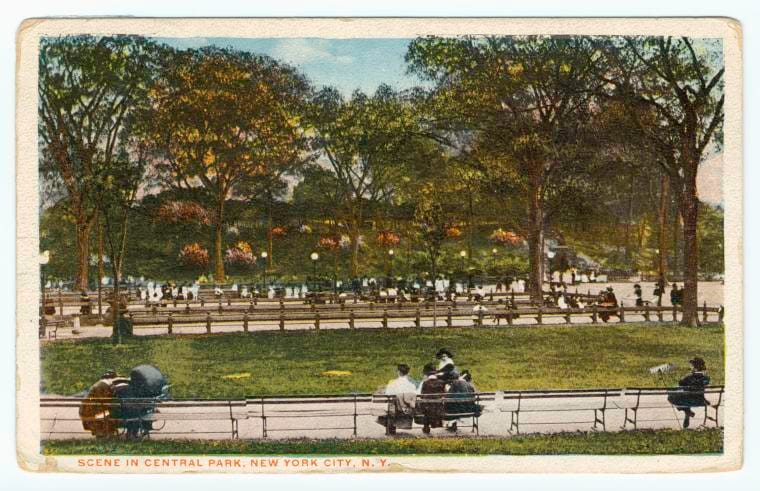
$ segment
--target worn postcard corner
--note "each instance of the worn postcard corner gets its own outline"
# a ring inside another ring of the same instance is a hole
[[[548,18],[313,19],[52,18],[25,20],[17,31],[17,461],[24,471],[85,473],[608,472],[626,473],[730,471],[741,467],[743,439],[742,88],[742,25],[732,18],[570,19]]]

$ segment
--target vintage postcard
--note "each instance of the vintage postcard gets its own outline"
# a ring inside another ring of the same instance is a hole
[[[195,19],[28,19],[18,30],[17,97],[17,425],[19,466],[34,471],[96,473],[505,472],[714,472],[742,466],[742,84],[741,25],[732,19]]]

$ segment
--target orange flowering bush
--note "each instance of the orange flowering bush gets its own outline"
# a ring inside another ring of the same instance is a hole
[[[329,235],[327,236],[322,236],[318,242],[319,247],[329,250],[334,250],[340,248],[340,238],[335,236]]]
[[[489,238],[492,242],[504,245],[510,245],[512,246],[519,245],[523,240],[520,236],[515,233],[511,231],[506,231],[500,228],[492,233]]]
[[[286,235],[287,231],[285,227],[281,226],[276,226],[271,229],[271,233],[273,237],[283,237]]]
[[[376,240],[380,245],[385,246],[394,246],[400,243],[400,237],[395,233],[391,231],[386,230],[378,233]]]
[[[248,242],[240,241],[236,243],[234,247],[230,248],[225,251],[224,262],[231,265],[252,265],[256,263],[256,258],[253,254],[252,248]]]
[[[445,233],[447,238],[457,238],[461,236],[462,235],[462,231],[458,227],[454,226],[447,228]]]
[[[188,266],[199,267],[206,267],[209,262],[209,251],[197,243],[193,243],[184,246],[180,252],[179,257],[181,262]]]

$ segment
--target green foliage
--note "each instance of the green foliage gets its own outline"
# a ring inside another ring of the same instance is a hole
[[[698,229],[699,251],[699,267],[701,272],[707,275],[719,275],[724,273],[724,210],[720,207],[714,207],[704,204],[700,209]]]
[[[105,441],[81,440],[43,441],[42,455],[641,455],[661,455],[718,454],[723,452],[723,430],[718,428],[691,431],[673,430],[644,430],[617,432],[560,433],[545,435],[519,435],[508,438],[486,437],[435,438],[401,437],[389,439],[316,439],[194,441],[180,440],[148,440],[137,442],[125,440],[109,440]]]
[[[660,324],[625,324],[612,326],[546,326],[535,328],[508,328],[375,329],[236,333],[232,334],[136,337],[115,348],[105,339],[48,342],[42,346],[42,391],[49,394],[72,395],[88,388],[108,368],[127,374],[135,365],[153,363],[169,377],[174,397],[232,397],[280,394],[323,394],[373,391],[394,377],[396,363],[408,363],[415,378],[442,346],[453,351],[458,367],[471,370],[478,390],[647,386],[671,386],[677,384],[680,372],[688,371],[687,360],[698,354],[706,360],[713,384],[721,384],[724,379],[723,327],[712,325],[698,329]],[[675,363],[676,371],[662,378],[651,375],[647,369],[663,363]],[[239,372],[242,366],[253,375],[249,379],[225,380],[224,375]],[[350,370],[350,377],[329,377],[321,374],[329,370]]]

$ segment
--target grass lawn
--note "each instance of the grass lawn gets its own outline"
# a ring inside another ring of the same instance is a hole
[[[90,440],[42,441],[42,450],[45,455],[289,455],[402,455],[417,454],[500,455],[557,455],[580,454],[609,455],[666,454],[694,454],[719,453],[723,451],[723,441],[722,430],[713,428],[695,431],[667,430],[643,430],[613,433],[563,433],[544,435],[527,435],[508,438],[413,438],[332,440],[328,439],[260,440],[228,440],[206,441],[170,440],[147,440],[140,442],[121,440],[100,441]]]
[[[453,351],[458,367],[472,370],[476,387],[483,391],[504,389],[575,388],[673,385],[688,368],[687,360],[696,354],[705,358],[714,385],[724,383],[724,333],[721,325],[692,328],[653,323],[613,325],[502,328],[380,329],[271,332],[143,337],[134,338],[119,346],[112,346],[109,338],[42,343],[42,391],[49,394],[72,395],[87,389],[106,369],[113,368],[123,375],[138,364],[153,363],[169,377],[173,397],[233,398],[254,395],[371,392],[395,376],[395,364],[406,363],[412,367],[412,376],[419,377],[423,365],[431,360],[439,348],[445,347]],[[663,363],[675,363],[678,369],[664,377],[653,376],[646,369]],[[322,373],[331,370],[351,373],[328,375]]]

